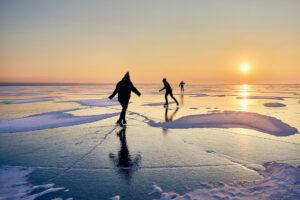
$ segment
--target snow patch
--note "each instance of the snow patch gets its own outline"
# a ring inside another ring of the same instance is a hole
[[[268,96],[244,96],[246,97],[242,96],[238,96],[240,97],[236,97],[236,99],[271,99],[280,100],[284,100],[285,97]]]
[[[29,174],[33,172],[33,168],[28,168],[16,166],[3,166],[1,167],[0,168],[0,199],[16,199],[33,200],[46,194],[49,193],[62,190],[66,189],[62,187],[54,187],[54,184],[34,185],[28,183],[27,178]],[[36,190],[40,191],[38,193],[34,193],[35,189]]]
[[[143,104],[143,106],[162,106],[166,103],[164,102],[161,102],[157,103],[153,103],[147,104]],[[176,103],[174,102],[170,102],[169,105],[172,104]]]
[[[190,96],[193,97],[206,97],[210,95],[205,94],[194,94]]]
[[[152,188],[152,192],[149,194],[157,194],[155,193],[161,194],[162,192],[162,191],[161,187],[157,186],[158,185],[153,185]]]
[[[287,105],[280,103],[264,103],[264,106],[267,107],[284,107]]]
[[[4,101],[0,103],[9,104],[18,104],[29,103],[33,103],[47,101],[51,101],[55,98],[51,97],[39,97],[35,98],[23,99],[14,100]]]
[[[174,192],[165,192],[161,194],[160,200],[191,200],[189,199],[200,200],[227,199],[229,200],[238,199],[256,200],[267,199],[299,199],[300,195],[300,166],[296,168],[287,164],[282,164],[274,162],[269,162],[264,164],[265,170],[261,171],[258,170],[258,173],[265,177],[261,180],[249,182],[239,182],[232,184],[221,184],[221,187],[217,187],[212,184],[204,184],[203,188],[194,190],[183,195],[180,195]]]
[[[83,106],[89,106],[102,107],[106,107],[119,105],[119,103],[117,99],[114,99],[116,98],[109,100],[111,99],[106,98],[104,99],[94,99],[80,100],[64,101],[60,101],[57,103],[65,103],[74,102],[79,104]]]
[[[37,96],[41,94],[42,93],[36,92],[21,92],[19,93],[14,94],[17,96]]]
[[[118,195],[113,197],[112,196],[111,200],[120,200],[120,196]]]
[[[195,115],[185,116],[171,122],[154,123],[156,122],[150,120],[149,125],[154,127],[158,127],[175,129],[198,128],[244,128],[257,130],[266,133],[277,136],[287,136],[292,135],[299,132],[296,128],[292,127],[278,119],[269,116],[263,115],[256,113],[237,111],[226,111],[222,113],[216,113]]]
[[[15,132],[31,131],[38,130],[68,126],[77,125],[85,123],[89,123],[108,118],[118,115],[118,113],[103,114],[99,115],[85,116],[75,116],[69,113],[64,113],[72,111],[79,109],[71,109],[69,110],[57,111],[28,116],[23,118],[10,119],[4,120],[0,120],[0,133]]]

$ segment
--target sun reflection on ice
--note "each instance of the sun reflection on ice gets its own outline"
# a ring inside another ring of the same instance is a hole
[[[247,97],[249,96],[248,89],[249,91],[248,86],[247,84],[243,84],[242,86],[241,84],[242,89],[240,95],[240,96],[244,97],[240,100],[241,106],[241,110],[243,111],[247,111],[248,102],[249,104]]]

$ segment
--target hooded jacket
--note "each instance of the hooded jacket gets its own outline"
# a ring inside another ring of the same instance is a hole
[[[110,97],[113,98],[117,93],[118,95],[118,100],[121,101],[128,101],[130,98],[131,91],[140,96],[141,94],[133,85],[131,81],[126,77],[125,77],[117,84],[116,88],[113,93]]]

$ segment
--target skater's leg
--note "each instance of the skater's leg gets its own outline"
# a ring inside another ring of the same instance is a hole
[[[116,123],[120,125],[122,128],[123,126],[122,122],[122,118],[123,112],[122,114],[123,110],[122,108],[122,112],[121,110],[120,116]],[[122,105],[122,104],[121,103],[121,105]]]
[[[123,124],[126,124],[126,112],[128,107],[129,99],[127,100],[125,100],[121,102],[122,107],[122,111],[120,117],[121,122],[123,122]]]
[[[179,105],[178,101],[176,99],[173,95],[174,94],[170,93],[171,99],[172,97],[174,101],[175,101],[177,105]]]
[[[167,95],[168,97],[169,93],[166,93],[165,96],[165,105],[168,105],[168,100]]]

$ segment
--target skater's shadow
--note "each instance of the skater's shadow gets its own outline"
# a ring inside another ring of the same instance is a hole
[[[130,153],[128,149],[126,137],[126,129],[124,128],[118,132],[118,136],[120,140],[120,149],[118,153],[118,155],[116,155],[112,153],[109,154],[110,159],[113,163],[116,168],[117,172],[126,180],[130,183],[133,173],[138,170],[139,165],[141,161],[141,156],[142,155],[138,154],[133,158],[130,154]]]

